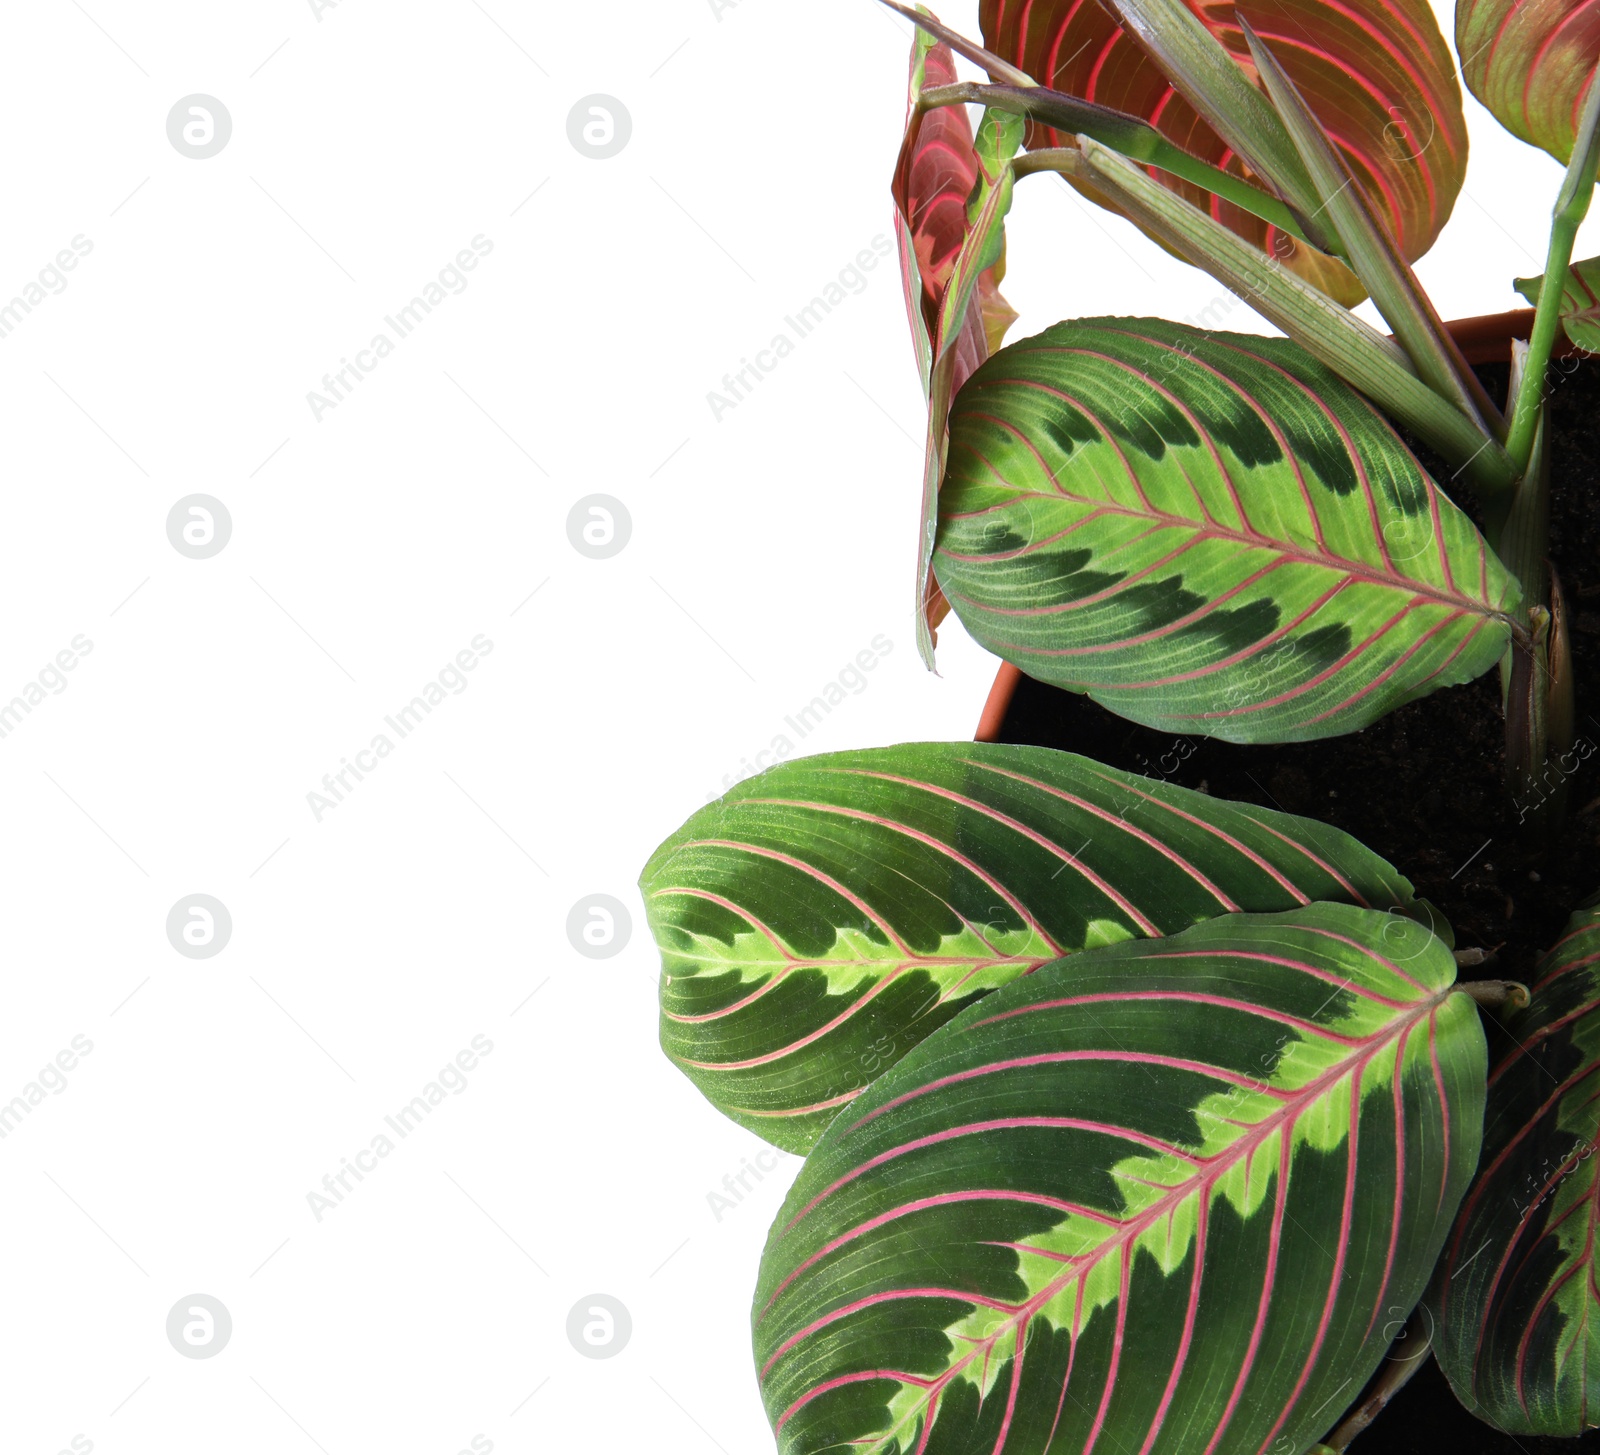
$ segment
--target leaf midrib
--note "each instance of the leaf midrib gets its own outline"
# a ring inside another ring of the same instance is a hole
[[[1121,1231],[1084,1257],[1067,1272],[1051,1280],[984,1339],[974,1341],[972,1349],[929,1382],[919,1410],[937,1399],[944,1389],[981,1354],[986,1358],[1007,1334],[1016,1333],[1019,1339],[1036,1313],[1100,1264],[1114,1249],[1125,1248],[1143,1232],[1202,1190],[1207,1198],[1216,1182],[1251,1156],[1278,1130],[1289,1136],[1300,1117],[1349,1075],[1355,1075],[1357,1091],[1366,1066],[1394,1040],[1405,1036],[1456,989],[1453,984],[1413,1005],[1410,1011],[1364,1041],[1362,1046],[1294,1094],[1295,1099],[1272,1113],[1229,1147],[1209,1158],[1205,1170],[1196,1173],[1121,1226]],[[811,1396],[806,1393],[784,1413],[784,1421]],[[1017,1358],[1024,1357],[1019,1343]]]
[[[1462,606],[1479,615],[1504,618],[1504,613],[1458,587],[1453,593],[1400,573],[1396,567],[1393,574],[1330,552],[1318,555],[1286,544],[1256,531],[1234,531],[1209,520],[1203,523],[1151,507],[1142,509],[1082,496],[1058,487],[1052,492],[1005,484],[1013,493],[1007,502],[951,518],[970,519],[1010,505],[1019,500],[1067,501],[1092,508],[1097,513],[1116,514],[1187,532],[1197,540],[1215,540],[1273,553],[1280,561],[1328,570],[1338,569],[1348,577],[1446,604]],[[940,548],[940,554],[951,560],[976,562],[1021,558],[1051,543],[1053,536],[1001,555],[975,556]],[[974,411],[969,417],[988,421],[1016,433],[1027,444],[1026,438],[1007,421]],[[972,452],[1001,481],[1005,477],[981,452],[963,440],[958,443]]]

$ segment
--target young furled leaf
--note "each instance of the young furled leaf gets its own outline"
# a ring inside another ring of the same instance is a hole
[[[1458,0],[1456,7],[1456,47],[1461,59],[1461,74],[1472,94],[1513,134],[1566,163],[1571,153],[1585,92],[1600,58],[1600,6],[1593,0]]]
[[[1298,237],[1308,237],[1307,226],[1279,197],[1237,174],[1215,166],[1181,149],[1146,120],[1066,93],[1035,85],[1027,74],[943,24],[924,9],[902,4],[900,0],[881,0],[888,7],[922,28],[989,73],[991,84],[962,80],[946,86],[927,85],[921,95],[927,105],[973,104],[1015,111],[1042,126],[1071,134],[1086,133],[1129,158],[1169,172],[1214,193]]]
[[[954,83],[956,76],[951,49],[920,28],[914,33],[907,126],[892,185],[902,278],[919,373],[929,405],[917,578],[917,641],[925,662],[931,666],[935,629],[949,609],[929,571],[939,480],[943,472],[948,406],[954,392],[999,343],[1015,315],[997,290],[1003,274],[1003,219],[1010,202],[1009,158],[1020,144],[1021,121],[986,120],[977,140],[961,106],[923,107],[922,92]]]
[[[863,1455],[1247,1454],[1305,1450],[1339,1420],[1391,1343],[1393,1318],[1419,1298],[1479,1153],[1486,1056],[1477,1005],[1452,991],[1456,965],[1445,945],[1409,919],[1319,903],[1290,913],[1219,918],[1168,940],[1120,944],[1060,961],[972,1006],[905,1057],[832,1124],[809,1157],[769,1233],[752,1313],[756,1363],[780,1455],[856,1450]]]
[[[1170,934],[1220,914],[1287,909],[1315,900],[1336,900],[1433,919],[1402,876],[1346,834],[1313,821],[1215,799],[1053,750],[984,744],[927,744],[822,755],[778,765],[699,811],[654,853],[639,882],[662,959],[661,1040],[667,1054],[723,1113],[784,1149],[802,1152],[869,1082],[971,1001],[1065,954],[1125,938]]]
[[[1190,8],[1254,81],[1254,67],[1235,15],[1243,17],[1278,54],[1295,85],[1333,138],[1406,258],[1413,261],[1430,248],[1450,214],[1466,172],[1467,132],[1450,52],[1425,0],[1304,0],[1291,6],[1259,0],[1236,4],[1190,2]],[[1246,175],[1244,163],[1121,25],[1098,4],[1066,0],[983,0],[980,13],[985,44],[1045,85],[1143,117],[1185,150],[1215,165]],[[1350,304],[1362,298],[1362,287],[1343,264],[1193,185],[1164,174],[1160,180],[1327,291]],[[1030,133],[1029,146],[1071,145],[1072,139],[1038,126]]]
[[[1564,276],[1560,313],[1563,330],[1574,345],[1590,353],[1600,352],[1600,256],[1572,263]],[[1515,289],[1532,304],[1537,305],[1545,279],[1541,277],[1514,279]]]
[[[1124,717],[1162,730],[1208,734],[1239,742],[1306,740],[1357,730],[1408,700],[1489,671],[1505,652],[1518,587],[1468,519],[1433,483],[1373,406],[1290,341],[1199,331],[1157,320],[1111,318],[1068,322],[1002,350],[973,376],[954,404],[936,564],[941,586],[971,635],[1036,678],[1088,695]]]
[[[902,278],[919,371],[925,395],[931,386],[933,348],[946,289],[968,231],[967,204],[977,182],[978,168],[971,125],[962,106],[923,109],[918,103],[922,93],[954,83],[956,74],[950,48],[918,30],[914,46],[907,126],[892,186],[901,247]],[[945,347],[960,354],[962,380],[987,356],[981,317],[964,317],[956,337],[945,341]],[[999,303],[995,279],[984,274],[979,283]]]
[[[1530,1004],[1505,1022],[1516,1043],[1491,1073],[1480,1173],[1465,1201],[1430,1294],[1437,1358],[1459,1398],[1479,1417],[1510,1433],[1576,1437],[1600,1422],[1600,1163],[1600,995],[1600,906],[1578,913],[1541,965]]]

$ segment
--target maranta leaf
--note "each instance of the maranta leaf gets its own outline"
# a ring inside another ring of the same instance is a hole
[[[1430,7],[1421,0],[1301,0],[1292,5],[1246,0],[1239,4],[1190,1],[1190,8],[1254,79],[1254,66],[1236,17],[1243,17],[1272,49],[1341,151],[1408,260],[1426,253],[1448,219],[1465,176],[1468,137],[1452,58]],[[1247,174],[1239,159],[1114,17],[1091,0],[982,0],[981,23],[986,45],[1045,85],[1143,117],[1180,146],[1207,162]],[[1360,285],[1341,264],[1194,186],[1163,173],[1161,180],[1346,303],[1362,297]],[[1045,128],[1035,128],[1030,145],[1071,144]]]
[[[1152,727],[1246,741],[1306,740],[1357,730],[1406,701],[1483,674],[1504,655],[1518,587],[1468,518],[1438,488],[1372,405],[1291,341],[1197,330],[1159,320],[1107,318],[1067,322],[1005,348],[975,373],[955,401],[934,568],[945,594],[975,639],[1035,677],[1091,696],[1117,713]]]
[[[1429,917],[1405,879],[1348,835],[1314,821],[1224,801],[1048,749],[965,743],[929,743],[822,755],[781,764],[701,809],[654,853],[640,880],[651,928],[662,953],[661,1040],[667,1054],[723,1113],[784,1149],[801,1152],[878,1075],[973,1000],[1065,954],[1132,937],[1170,934],[1216,916],[1335,900]]]
[[[1571,155],[1585,92],[1600,60],[1600,0],[1458,0],[1456,7],[1456,46],[1461,59],[1461,73],[1470,91],[1515,135],[1565,162]]]
[[[1457,1394],[1479,1416],[1507,1432],[1575,1437],[1600,1422],[1600,1161],[1600,1000],[1600,908],[1576,914],[1563,937],[1542,963],[1529,1005],[1505,1022],[1515,1043],[1491,1073],[1481,1172],[1465,1203],[1429,1299],[1436,1319],[1435,1354]]]
[[[1445,945],[1412,921],[1340,905],[1315,905],[1282,915],[1218,918],[1174,938],[1101,948],[1051,965],[967,1010],[897,1064],[831,1125],[808,1159],[770,1231],[752,1312],[757,1370],[781,1455],[853,1450],[865,1455],[1247,1455],[1307,1449],[1353,1402],[1423,1289],[1479,1153],[1486,1056],[1477,1005],[1452,990],[1456,967]]]

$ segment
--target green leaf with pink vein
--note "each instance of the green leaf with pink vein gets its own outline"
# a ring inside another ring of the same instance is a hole
[[[1405,878],[1346,834],[1312,821],[1211,797],[1052,750],[985,744],[927,743],[831,754],[780,764],[699,811],[650,858],[639,883],[662,960],[661,1039],[664,1050],[711,1102],[728,1116],[786,1150],[802,1152],[874,1078],[973,1001],[1065,954],[1136,937],[1172,934],[1219,915],[1287,909],[1316,900],[1338,900],[1430,919]],[[1172,774],[1195,745],[1183,739],[1151,771]]]
[[[1115,712],[1149,726],[1246,742],[1306,740],[1357,730],[1407,701],[1488,672],[1505,653],[1518,586],[1469,520],[1429,478],[1374,406],[1289,340],[1200,331],[1156,319],[1108,318],[1071,321],[1004,348],[974,374],[955,401],[934,568],[944,593],[973,637],[1035,678],[1089,695]]]
[[[1600,353],[1600,256],[1572,263],[1563,277],[1560,317],[1565,334],[1575,346],[1590,353]],[[1545,279],[1541,277],[1515,279],[1516,290],[1532,304],[1537,305]]]
[[[1539,968],[1528,1007],[1506,1018],[1510,1044],[1490,1075],[1481,1173],[1466,1199],[1430,1292],[1437,1358],[1457,1395],[1478,1416],[1506,1432],[1576,1438],[1600,1421],[1600,1156],[1600,962],[1600,907],[1592,906],[1574,916]]]
[[[1446,946],[1415,922],[1347,906],[1318,904],[1283,914],[1222,917],[1165,940],[1117,944],[1060,961],[970,1007],[901,1060],[831,1125],[803,1167],[769,1233],[752,1313],[756,1366],[781,1455],[853,1450],[863,1455],[1242,1455],[1306,1451],[1354,1402],[1423,1289],[1478,1157],[1487,1059],[1477,1006],[1453,988],[1456,967]]]

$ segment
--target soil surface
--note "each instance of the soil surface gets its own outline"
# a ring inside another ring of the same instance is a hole
[[[1409,704],[1360,733],[1310,743],[1246,746],[1152,731],[1119,718],[1085,697],[1021,678],[999,741],[1054,747],[1209,793],[1320,819],[1347,831],[1394,864],[1451,921],[1459,948],[1482,947],[1492,958],[1462,977],[1532,980],[1539,956],[1557,937],[1573,909],[1600,889],[1600,361],[1585,360],[1570,373],[1552,370],[1552,564],[1564,588],[1572,629],[1577,705],[1573,770],[1566,778],[1564,823],[1553,796],[1514,803],[1504,784],[1504,730],[1497,673]],[[1385,1455],[1444,1449],[1470,1455],[1552,1455],[1600,1449],[1600,1431],[1576,1441],[1503,1436],[1477,1420],[1458,1404],[1432,1360],[1351,1448],[1353,1455]],[[1508,369],[1504,364],[1477,368],[1492,398],[1504,399]],[[1437,481],[1448,481],[1450,470],[1408,439]],[[1471,500],[1452,490],[1462,507],[1475,514]]]

